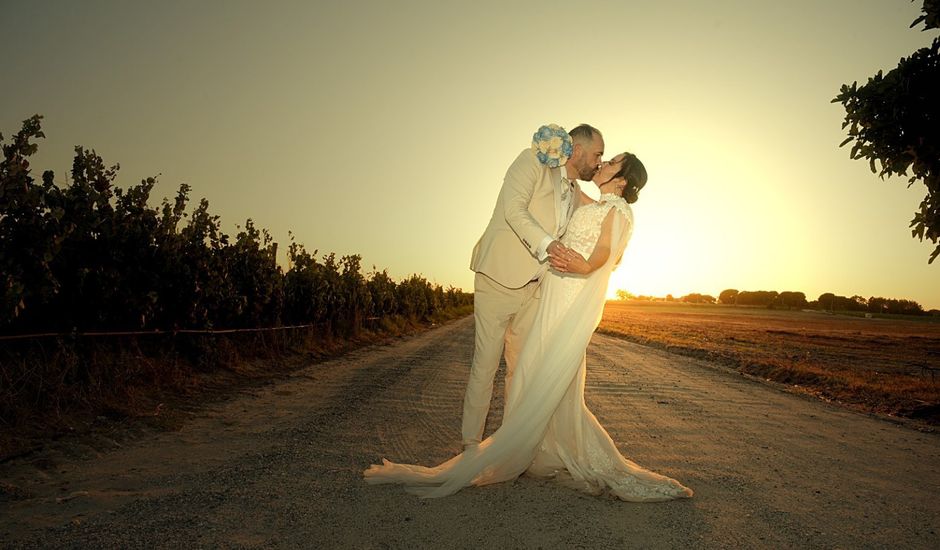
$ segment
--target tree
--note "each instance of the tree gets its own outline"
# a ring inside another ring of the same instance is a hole
[[[778,305],[791,309],[795,308],[800,309],[806,306],[808,304],[804,292],[789,291],[785,291],[778,294],[777,301]]]
[[[150,329],[185,329],[276,326],[283,323],[316,325],[320,334],[348,336],[356,334],[367,317],[403,316],[415,321],[432,320],[446,309],[471,307],[473,296],[452,287],[446,291],[417,274],[397,285],[384,271],[367,278],[361,273],[361,256],[312,255],[292,239],[288,252],[290,268],[286,275],[276,262],[278,247],[269,233],[249,219],[232,241],[221,230],[220,217],[209,212],[207,199],[187,215],[190,186],[181,184],[174,201],[164,200],[159,208],[148,206],[156,178],[148,178],[125,190],[115,184],[119,165],[108,167],[95,151],[76,146],[69,185],[57,186],[53,171],[44,171],[40,181],[33,176],[29,158],[37,152],[36,140],[43,137],[40,115],[27,119],[8,144],[0,134],[0,336],[9,333]]]
[[[617,299],[621,301],[625,301],[632,300],[636,298],[636,296],[625,290],[619,289],[616,291]]]
[[[691,293],[680,298],[680,301],[687,303],[708,304],[714,304],[716,300],[713,296],[709,295],[704,295],[700,293]]]
[[[726,289],[721,292],[718,299],[720,303],[724,304],[731,305],[735,304],[736,299],[739,292],[735,289]]]
[[[735,304],[740,305],[772,306],[778,296],[778,292],[774,291],[743,291],[738,293]]]
[[[932,263],[940,253],[940,149],[940,101],[936,95],[940,85],[940,37],[933,39],[932,46],[919,49],[907,58],[902,58],[896,68],[883,75],[881,70],[860,88],[855,81],[851,86],[843,85],[840,94],[831,101],[842,103],[846,111],[843,129],[849,127],[848,136],[839,147],[844,146],[854,140],[850,159],[868,159],[871,171],[881,177],[897,175],[907,176],[910,169],[908,188],[919,180],[927,187],[927,193],[910,223],[913,236],[923,241],[925,237],[936,245],[927,262]],[[940,0],[924,0],[921,16],[912,23],[911,28],[924,22],[924,30],[940,28]],[[880,162],[880,171],[875,163]]]
[[[921,305],[915,301],[903,299],[889,299],[881,297],[870,297],[868,300],[867,310],[876,313],[902,314],[913,315],[923,315],[924,311]]]
[[[869,309],[868,301],[857,295],[850,298],[829,292],[819,295],[816,305],[828,311],[865,311]]]
[[[31,175],[29,158],[39,150],[34,140],[46,137],[41,129],[41,115],[36,115],[23,122],[22,130],[15,134],[8,145],[0,134],[3,158],[0,162],[0,328],[41,304],[49,301],[59,290],[60,283],[56,280],[51,264],[61,247],[62,237],[65,232],[62,221],[64,210],[60,207],[61,194],[53,184],[51,172],[45,172],[39,185]]]

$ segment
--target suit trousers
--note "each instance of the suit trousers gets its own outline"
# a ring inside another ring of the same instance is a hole
[[[506,360],[505,392],[507,396],[515,364],[525,338],[533,322],[538,300],[538,281],[533,281],[518,289],[506,288],[487,276],[479,272],[475,274],[474,289],[474,311],[475,333],[474,351],[464,401],[462,425],[462,444],[467,445],[479,443],[482,438],[492,396],[494,380],[504,349]]]

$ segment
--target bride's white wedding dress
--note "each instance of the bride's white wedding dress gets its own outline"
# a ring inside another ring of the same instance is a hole
[[[452,494],[469,485],[482,485],[511,480],[526,472],[538,477],[555,477],[565,484],[596,494],[608,490],[622,500],[640,502],[661,501],[692,496],[692,491],[673,479],[651,472],[624,458],[584,401],[585,353],[589,341],[601,318],[610,274],[618,262],[632,231],[632,211],[620,196],[605,193],[597,202],[580,207],[574,213],[562,242],[587,258],[593,251],[606,216],[613,210],[613,227],[610,257],[604,265],[587,276],[563,275],[549,270],[542,282],[541,295],[531,331],[527,336],[508,389],[503,425],[480,444],[435,467],[396,464],[383,459],[383,464],[372,466],[363,473],[368,483],[401,483],[411,492],[426,497],[440,497]]]

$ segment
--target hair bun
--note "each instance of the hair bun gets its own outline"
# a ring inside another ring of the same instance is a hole
[[[628,204],[632,204],[638,201],[639,195],[638,197],[639,190],[632,185],[629,184],[623,188],[622,196]]]

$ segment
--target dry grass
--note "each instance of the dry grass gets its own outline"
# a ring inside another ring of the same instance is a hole
[[[934,319],[870,318],[799,311],[779,311],[757,308],[638,302],[608,302],[599,330],[607,334],[617,335],[635,342],[713,361],[732,367],[743,373],[790,385],[803,391],[862,410],[940,424],[940,370],[940,324]]]
[[[0,462],[42,445],[44,441],[70,433],[87,431],[103,421],[142,420],[158,428],[179,429],[194,403],[228,396],[240,388],[263,383],[297,369],[367,345],[385,343],[400,336],[418,332],[436,324],[472,313],[472,305],[439,313],[429,324],[400,317],[386,318],[367,323],[362,331],[350,338],[333,337],[313,329],[290,331],[204,335],[162,335],[70,340],[54,338],[20,341],[0,348]]]

